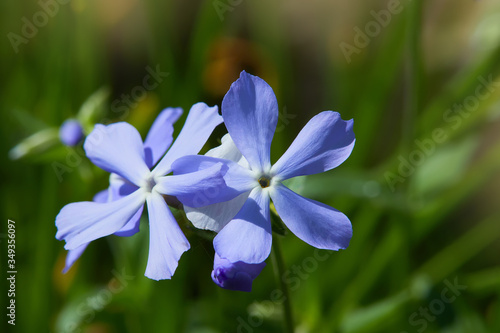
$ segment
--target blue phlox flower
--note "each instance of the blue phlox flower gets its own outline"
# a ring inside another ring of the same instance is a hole
[[[165,108],[158,116],[153,123],[148,133],[144,142],[144,152],[146,165],[151,169],[165,153],[172,141],[173,125],[183,113],[182,108]],[[110,184],[108,188],[97,193],[93,199],[94,202],[103,203],[114,201],[126,196],[134,191],[134,186],[129,185],[127,181],[116,173],[111,173],[109,182]],[[113,234],[119,236],[131,236],[139,231],[139,224],[143,209],[142,205],[134,216],[128,221],[126,225]],[[73,250],[69,250],[65,262],[65,267],[62,273],[66,273],[83,253],[89,243],[86,243]]]
[[[234,82],[222,101],[222,115],[229,135],[225,137],[220,147],[212,150],[204,156],[195,156],[185,157],[176,167],[183,172],[199,170],[224,162],[228,167],[224,177],[228,186],[237,191],[238,196],[229,201],[203,207],[184,207],[191,222],[198,228],[212,230],[218,232],[214,240],[215,251],[221,258],[233,263],[241,261],[250,264],[262,263],[270,254],[272,239],[270,217],[270,200],[272,199],[277,212],[290,231],[307,243],[317,248],[335,250],[347,248],[352,236],[352,226],[348,218],[342,213],[327,205],[301,196],[285,186],[282,181],[299,176],[316,174],[335,168],[348,158],[354,146],[353,120],[343,121],[338,112],[328,111],[322,112],[312,118],[299,133],[288,149],[273,166],[270,161],[270,148],[278,118],[278,107],[276,97],[271,87],[263,80],[258,77],[242,72],[240,78]]]
[[[253,281],[267,264],[264,262],[257,264],[249,264],[242,262],[231,263],[229,260],[220,258],[218,254],[215,253],[213,270],[211,274],[213,281],[219,286],[225,289],[249,292],[251,291]]]
[[[85,136],[83,128],[79,121],[75,119],[68,119],[64,121],[59,130],[59,136],[62,143],[68,146],[74,146],[78,144]]]
[[[85,141],[84,146],[87,157],[97,166],[111,173],[109,188],[97,194],[92,202],[79,202],[65,205],[56,218],[57,239],[66,241],[65,248],[70,251],[67,256],[66,271],[84,251],[90,241],[109,235],[130,236],[139,231],[139,222],[145,203],[148,209],[150,233],[149,255],[145,275],[154,280],[169,279],[174,273],[182,253],[189,249],[190,245],[169,209],[162,195],[174,196],[183,202],[196,207],[195,195],[199,192],[216,192],[221,193],[207,197],[205,202],[219,202],[227,199],[227,191],[217,190],[226,187],[221,171],[224,165],[219,163],[193,174],[169,175],[176,160],[185,155],[197,154],[203,146],[215,127],[223,121],[216,107],[209,107],[203,103],[197,103],[191,108],[183,128],[173,144],[173,124],[181,114],[182,110],[178,108],[169,108],[163,111],[155,121],[144,142],[135,128],[128,123],[122,122],[109,125],[96,125]]]

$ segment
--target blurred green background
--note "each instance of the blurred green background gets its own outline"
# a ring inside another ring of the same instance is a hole
[[[249,294],[219,289],[210,279],[213,255],[210,237],[193,229],[180,211],[175,213],[193,248],[182,256],[174,279],[157,282],[144,277],[148,245],[147,220],[142,221],[141,232],[131,238],[109,237],[93,242],[76,265],[66,275],[61,274],[65,256],[64,244],[55,239],[54,217],[66,203],[87,200],[107,186],[107,174],[87,162],[80,147],[66,148],[49,136],[43,145],[37,136],[30,155],[14,161],[8,157],[11,148],[34,133],[59,126],[66,118],[75,117],[82,106],[98,111],[91,120],[99,122],[128,121],[145,134],[159,111],[168,106],[182,106],[186,112],[176,126],[177,134],[190,106],[199,101],[219,106],[227,89],[243,69],[266,80],[277,93],[281,115],[271,151],[275,162],[310,118],[323,110],[338,110],[344,119],[353,118],[357,141],[352,156],[337,169],[304,179],[300,193],[343,211],[352,221],[354,233],[349,249],[339,252],[317,251],[289,233],[281,241],[288,272],[282,276],[290,288],[296,332],[500,332],[500,133],[500,5],[497,0],[381,1],[267,1],[220,0],[203,1],[75,0],[43,1],[0,2],[2,41],[0,52],[2,218],[0,240],[2,332],[83,332],[87,333],[138,332],[280,332],[283,328],[283,307],[276,299],[277,282],[271,257]],[[16,221],[16,326],[7,325],[7,218]],[[140,95],[144,79],[152,69],[163,73],[156,87]],[[204,150],[216,146],[226,129],[219,125]],[[99,89],[108,89],[109,97],[92,104]]]

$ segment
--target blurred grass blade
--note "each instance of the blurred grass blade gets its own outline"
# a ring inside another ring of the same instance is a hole
[[[496,77],[500,71],[500,63],[498,60],[500,57],[500,45],[481,61],[475,63],[471,67],[463,70],[450,80],[448,84],[443,90],[425,109],[419,117],[419,133],[425,133],[430,129],[435,128],[443,119],[443,112],[451,107],[455,103],[463,101],[469,95],[475,96],[475,90],[480,83],[477,78],[483,75]]]
[[[403,152],[410,151],[415,131],[415,119],[421,107],[423,83],[424,69],[422,53],[421,36],[421,26],[423,1],[415,1],[408,4],[407,15],[406,35],[407,41],[407,61],[406,65],[407,83],[407,87],[405,99],[405,104],[402,122],[402,138],[401,143],[403,147]]]
[[[500,289],[500,266],[496,266],[498,267],[489,268],[476,272],[470,274],[465,277],[464,282],[468,287],[469,291],[484,295],[496,292]]]
[[[9,111],[13,118],[17,120],[23,130],[29,133],[32,133],[40,131],[48,127],[47,123],[36,117],[31,113],[21,109],[13,109]]]
[[[81,106],[78,112],[77,117],[84,129],[85,133],[91,132],[93,128],[95,123],[100,121],[104,115],[106,108],[106,104],[109,98],[110,94],[110,90],[106,87],[102,87],[87,98]]]
[[[486,182],[491,179],[500,169],[500,143],[489,148],[482,158],[471,167],[456,184],[434,200],[415,212],[415,216],[414,235],[415,239],[420,239],[429,233],[435,225],[456,208],[458,204],[473,194]]]
[[[328,312],[328,318],[342,318],[356,308],[359,302],[366,293],[373,287],[377,280],[384,271],[384,269],[401,248],[403,244],[404,238],[400,228],[392,227],[385,236],[373,250],[373,254],[364,263],[363,268],[354,278],[351,276],[349,284]],[[325,325],[331,325],[327,328],[334,331],[336,321],[331,320]],[[370,275],[365,273],[370,271]]]
[[[495,241],[500,240],[500,216],[496,215],[489,218],[483,221],[462,236],[437,254],[421,266],[416,272],[429,275],[435,283],[447,277],[472,258],[479,254],[483,250]]]
[[[346,333],[367,332],[371,332],[382,323],[387,321],[398,312],[405,303],[410,300],[410,295],[406,290],[398,294],[364,308],[355,311],[346,316],[343,320],[340,326],[342,332]]]
[[[411,179],[413,194],[428,201],[432,200],[439,192],[453,185],[463,177],[465,173],[473,155],[478,147],[479,139],[475,136],[466,138],[460,142],[437,147],[435,152],[427,158],[423,164],[416,169],[414,177]]]
[[[42,153],[55,146],[60,143],[58,128],[49,128],[38,132],[28,137],[12,148],[9,152],[9,158],[15,160],[38,154]]]

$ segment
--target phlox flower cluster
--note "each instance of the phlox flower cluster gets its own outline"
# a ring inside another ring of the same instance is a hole
[[[145,275],[154,280],[171,279],[182,254],[190,248],[189,242],[177,223],[164,198],[174,198],[182,204],[188,218],[196,228],[211,230],[217,233],[213,241],[215,252],[212,279],[218,285],[227,289],[250,291],[254,279],[260,274],[271,251],[272,233],[270,218],[271,199],[277,212],[290,231],[303,241],[317,248],[335,250],[347,248],[352,236],[352,227],[348,218],[342,213],[324,204],[301,196],[287,187],[283,182],[294,177],[322,173],[337,167],[349,157],[355,142],[352,120],[344,121],[337,112],[325,111],[318,114],[307,123],[285,153],[272,165],[270,158],[270,149],[278,119],[278,103],[272,89],[264,80],[242,71],[239,79],[233,83],[222,101],[221,116],[216,106],[210,107],[202,103],[194,104],[178,137],[173,141],[173,125],[182,114],[181,108],[167,108],[161,112],[144,140],[132,125],[122,122],[105,126],[98,124],[85,140],[84,147],[87,157],[97,166],[110,173],[108,189],[96,194],[93,201],[72,203],[65,206],[56,217],[57,239],[66,241],[67,254],[65,272],[69,269],[93,240],[110,235],[131,236],[139,232],[140,218],[146,206],[149,219],[149,254]],[[215,128],[224,121],[227,131],[220,146],[208,151],[205,155],[197,155]]]

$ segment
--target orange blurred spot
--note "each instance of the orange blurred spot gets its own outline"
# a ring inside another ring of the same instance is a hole
[[[210,94],[218,98],[222,97],[229,90],[230,86],[239,76],[241,71],[245,70],[251,74],[261,77],[269,83],[274,89],[277,87],[276,73],[269,64],[259,47],[255,44],[243,39],[223,38],[214,42],[209,51],[209,62],[203,74],[203,82],[205,90]]]
[[[53,281],[55,289],[61,294],[65,295],[72,284],[76,273],[78,271],[79,261],[77,260],[66,274],[61,273],[65,266],[65,262],[67,251],[63,250],[59,254],[56,263],[55,263],[52,276]]]

